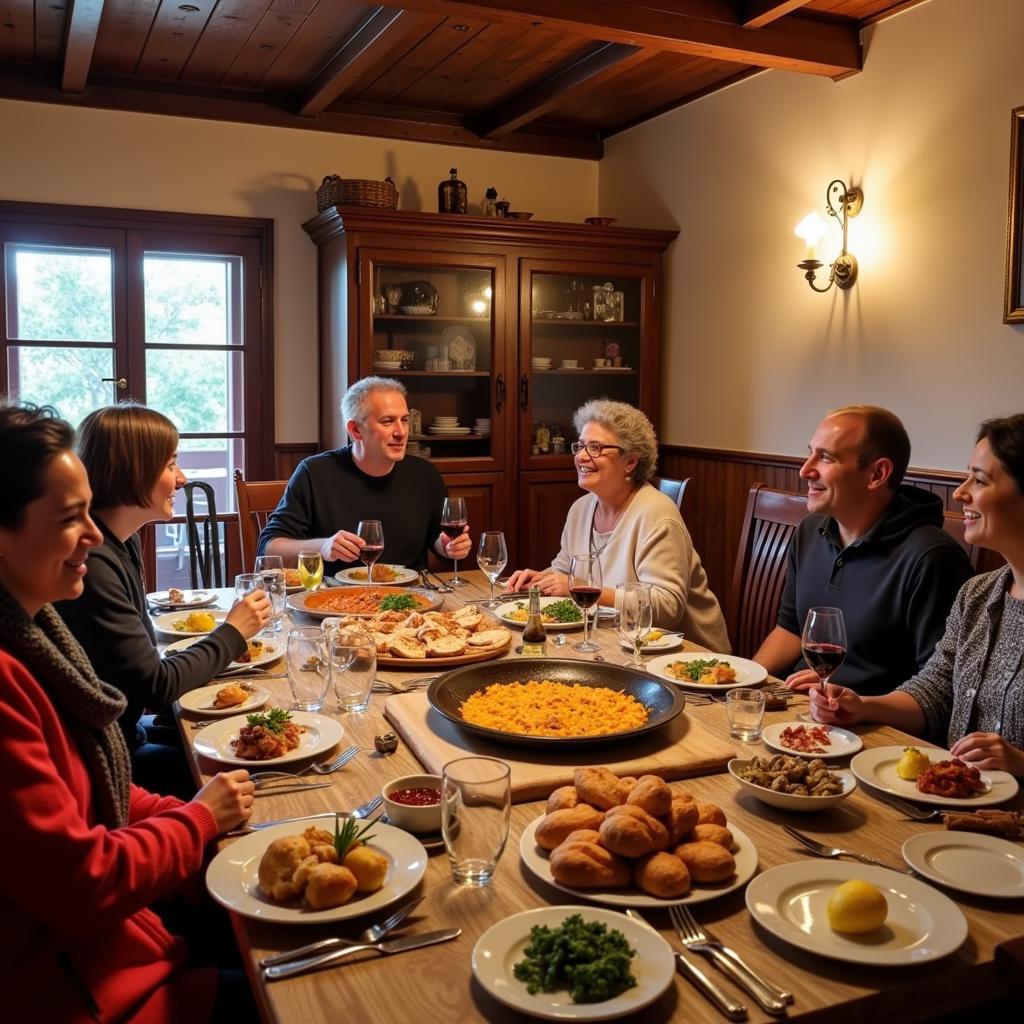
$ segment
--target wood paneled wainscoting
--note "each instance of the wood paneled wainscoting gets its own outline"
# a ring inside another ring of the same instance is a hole
[[[711,588],[725,609],[727,602],[749,489],[754,482],[760,481],[773,488],[798,492],[807,489],[799,477],[802,457],[662,444],[660,449],[659,474],[676,479],[689,478],[683,509],[684,518],[706,571]],[[953,492],[963,479],[963,474],[946,471],[911,468],[904,481],[939,494],[947,511],[960,511],[960,505],[953,500]],[[982,552],[979,571],[987,571],[1003,563],[995,553]]]

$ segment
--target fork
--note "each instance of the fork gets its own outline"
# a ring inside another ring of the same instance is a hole
[[[382,805],[383,799],[379,793],[350,812],[326,812],[287,819],[276,819],[254,823],[249,823],[238,828],[225,833],[219,838],[231,838],[247,835],[253,832],[283,824],[300,821],[304,822],[311,818],[336,819],[340,817],[359,819],[364,819],[375,812]]]
[[[669,907],[670,916],[681,942],[687,949],[706,955],[717,968],[741,988],[750,994],[766,1012],[772,1015],[785,1015],[787,1003],[793,1002],[793,995],[772,985],[753,972],[731,948],[725,946],[699,925],[687,907],[681,905]]]
[[[816,856],[827,858],[836,858],[844,856],[852,857],[858,861],[907,874],[911,873],[908,869],[897,867],[865,854],[836,847],[831,847],[821,843],[799,832],[788,825],[783,825],[784,831],[799,842]]]
[[[325,775],[330,774],[347,764],[358,754],[359,748],[355,746],[350,746],[329,761],[325,762],[314,763],[306,768],[294,772],[276,771],[263,771],[251,773],[249,779],[259,784],[273,779],[301,777],[311,771],[317,774]]]

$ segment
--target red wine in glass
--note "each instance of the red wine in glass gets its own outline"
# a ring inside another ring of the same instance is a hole
[[[802,645],[802,652],[805,660],[809,667],[816,672],[821,679],[828,680],[844,661],[847,653],[846,648],[837,644],[827,643],[810,643]]]
[[[848,648],[846,630],[842,610],[834,607],[813,607],[808,610],[801,638],[801,648],[808,666],[819,676],[822,694],[826,693],[827,683],[845,659]]]
[[[567,583],[569,593],[583,611],[584,637],[582,643],[575,646],[575,650],[582,652],[597,652],[601,647],[590,639],[590,622],[589,609],[595,605],[599,599],[602,588],[602,573],[600,561],[596,555],[588,554],[580,554],[571,556]]]
[[[462,520],[442,522],[441,526],[442,530],[450,540],[454,540],[463,533],[464,529],[467,525],[467,521],[464,519]]]
[[[601,593],[601,588],[590,586],[575,586],[569,589],[570,595],[580,607],[586,610],[593,606],[598,600]]]
[[[367,567],[367,586],[373,583],[373,566],[383,553],[384,547],[384,539],[381,521],[375,520],[365,520],[359,522],[356,533],[364,542],[359,552],[360,559]]]
[[[468,517],[464,497],[449,497],[444,500],[441,515],[441,529],[450,542],[461,536],[468,523]],[[453,575],[448,581],[450,586],[457,587],[464,585],[468,582],[458,576],[457,567],[458,559],[453,559]]]

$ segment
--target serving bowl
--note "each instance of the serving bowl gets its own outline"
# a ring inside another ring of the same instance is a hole
[[[432,774],[415,774],[392,779],[383,786],[381,791],[385,810],[389,823],[415,834],[427,834],[441,831],[441,806],[440,797],[442,785],[441,776]],[[420,788],[436,789],[438,793],[438,803],[426,805],[413,805],[396,802],[391,797],[396,791]]]
[[[516,211],[509,211],[506,215],[509,219],[528,220],[532,218],[533,214],[532,212]]]
[[[764,803],[785,810],[799,812],[812,812],[827,809],[836,805],[848,797],[856,787],[856,779],[849,769],[829,769],[842,780],[844,789],[840,794],[821,796],[806,796],[781,792],[762,787],[741,777],[738,772],[750,765],[750,759],[732,758],[728,764],[728,771],[741,788],[747,791]]]

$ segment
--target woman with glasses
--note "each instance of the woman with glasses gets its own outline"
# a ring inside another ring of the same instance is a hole
[[[691,640],[721,654],[730,652],[725,623],[717,600],[708,587],[705,573],[676,504],[649,483],[657,460],[657,438],[649,419],[640,411],[625,403],[595,398],[576,410],[573,421],[580,440],[572,444],[579,485],[586,493],[571,506],[563,531],[560,550],[549,569],[517,571],[509,580],[510,592],[537,586],[544,595],[568,597],[568,572],[572,555],[592,553],[600,557],[603,581],[599,604],[614,607],[616,583],[641,582],[652,584],[653,624],[661,629],[679,629]]]

